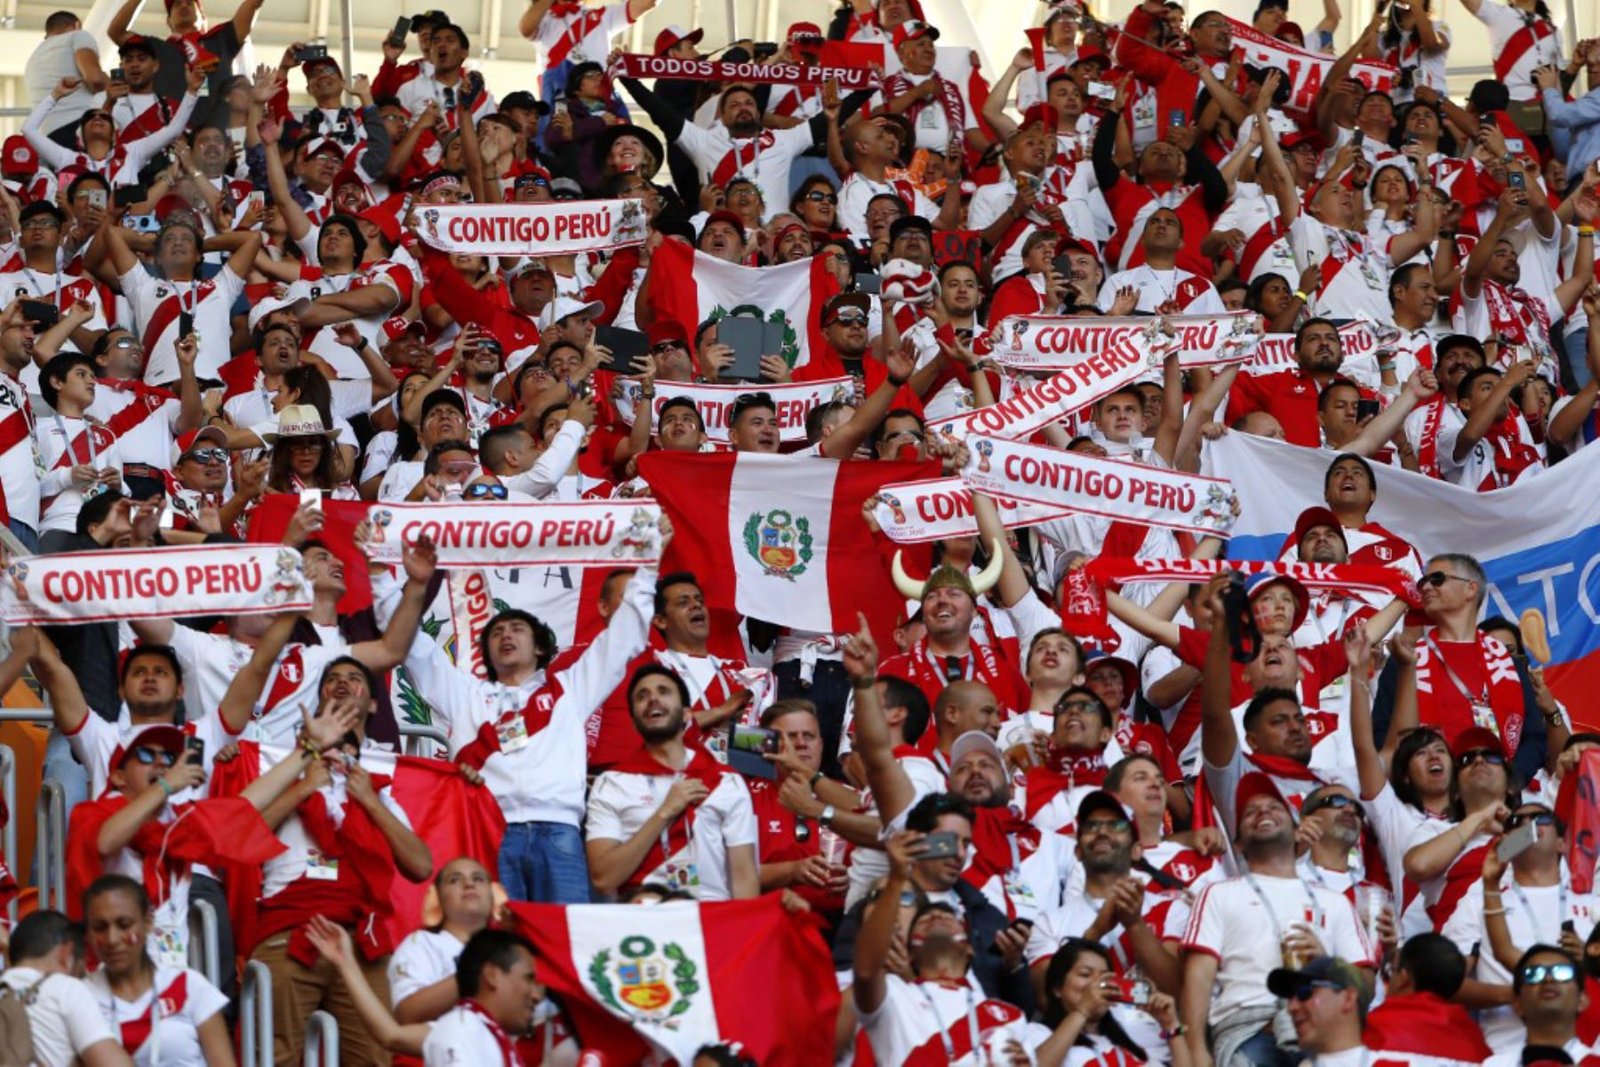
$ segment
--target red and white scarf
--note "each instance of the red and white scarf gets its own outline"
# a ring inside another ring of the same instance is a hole
[[[681,771],[662,764],[642,745],[635,752],[612,767],[612,771],[618,773],[691,778],[705,785],[709,794],[715,792],[724,773],[730,773],[703,747],[688,747],[689,761]],[[624,884],[631,887],[641,884],[672,857],[684,851],[691,844],[698,801],[688,807],[653,841],[645,855]]]
[[[1478,633],[1475,638],[1483,665],[1485,689],[1481,692],[1465,693],[1435,648],[1436,636],[1431,628],[1417,644],[1417,687],[1423,723],[1443,728],[1448,742],[1456,733],[1476,725],[1470,703],[1486,698],[1495,719],[1495,727],[1508,757],[1514,756],[1519,745],[1524,723],[1524,696],[1520,677],[1506,647],[1493,637]]]
[[[121,1023],[119,1038],[124,1048],[130,1056],[136,1055],[141,1047],[148,1041],[161,1018],[176,1015],[182,1011],[187,1001],[187,971],[180,971],[167,987],[153,995],[144,1012],[137,1018]]]
[[[1493,331],[1520,345],[1540,344],[1548,345],[1551,325],[1548,310],[1544,303],[1520,287],[1508,287],[1492,280],[1483,280],[1482,292],[1490,325]],[[1530,327],[1538,332],[1536,336],[1529,336]]]
[[[966,127],[966,107],[957,84],[934,71],[930,76],[937,80],[939,87],[938,102],[944,113],[951,137],[959,135]],[[882,92],[887,101],[916,89],[920,83],[914,82],[903,72],[886,77]],[[903,113],[905,119],[915,127],[921,113],[933,103],[926,99],[918,99],[909,105]]]
[[[502,1057],[502,1067],[522,1067],[522,1062],[517,1053],[515,1044],[495,1017],[473,999],[462,999],[458,1005],[461,1009],[476,1016],[482,1021],[500,1049]]]

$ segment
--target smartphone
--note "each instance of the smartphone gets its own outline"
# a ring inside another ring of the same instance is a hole
[[[1259,656],[1261,648],[1261,634],[1257,626],[1246,589],[1243,575],[1235,570],[1224,594],[1225,619],[1234,661],[1242,663],[1251,663]]]
[[[926,834],[923,840],[924,849],[917,858],[921,860],[951,858],[957,857],[960,852],[959,842],[955,833],[946,831]]]
[[[319,489],[311,488],[303,488],[299,494],[299,503],[301,507],[308,507],[314,509],[321,509],[322,493]]]
[[[568,114],[568,104],[564,101],[557,101],[552,106],[552,115],[564,116]]]
[[[251,191],[246,198],[247,210],[259,213],[265,211],[265,193],[261,191]]]
[[[1051,269],[1057,274],[1065,279],[1070,280],[1072,276],[1072,263],[1069,255],[1065,254],[1057,255],[1052,261]]]
[[[633,366],[634,361],[646,355],[649,347],[647,335],[640,331],[611,326],[599,325],[594,329],[594,343],[609,350],[612,354],[609,362],[600,368],[622,375],[631,375],[637,373]]]
[[[1418,135],[1414,133],[1407,133],[1403,139],[1403,145],[1406,146],[1414,145],[1419,143]]]
[[[1531,820],[1520,825],[1503,835],[1496,846],[1497,858],[1503,863],[1508,863],[1532,846],[1537,839],[1538,825]]]
[[[1115,1002],[1128,1004],[1137,1007],[1146,1007],[1150,1002],[1152,990],[1150,983],[1141,979],[1112,978],[1111,982],[1115,992],[1108,998]]]
[[[775,782],[777,778],[777,766],[766,758],[766,754],[778,752],[780,745],[779,736],[775,731],[743,725],[736,722],[729,727],[728,764],[737,772],[748,777],[756,777]]]
[[[854,275],[853,291],[866,295],[880,295],[882,290],[882,280],[880,274],[869,272],[865,272]]]
[[[21,309],[24,319],[38,328],[48,328],[57,324],[60,316],[59,310],[54,304],[47,301],[33,300],[22,300]]]
[[[1518,169],[1513,169],[1508,171],[1507,178],[1507,186],[1518,191],[1526,191],[1526,179],[1524,174]]]
[[[1375,416],[1379,413],[1380,406],[1378,400],[1362,398],[1357,400],[1356,415],[1358,423]]]
[[[396,22],[387,40],[399,47],[403,47],[412,26],[413,16],[401,16]]]
[[[160,226],[159,221],[152,215],[128,215],[123,218],[122,224],[124,228],[137,233],[159,233]]]
[[[113,202],[116,207],[127,208],[147,200],[149,196],[148,188],[142,184],[119,186],[113,194]]]
[[[1363,129],[1357,128],[1353,131],[1351,142],[1353,146],[1359,149],[1363,146],[1365,137]]]
[[[293,55],[294,60],[301,65],[310,62],[325,59],[327,55],[327,46],[320,44],[308,44],[295,49]]]
[[[185,745],[187,752],[192,755],[191,762],[198,765],[203,764],[205,749],[205,742],[203,738],[192,736],[186,738]]]
[[[119,66],[112,69],[110,73],[110,80],[120,82],[125,80],[124,75],[123,68]]]
[[[1088,88],[1088,94],[1091,98],[1109,102],[1115,99],[1116,92],[1115,87],[1108,83],[1100,81],[1090,81]]]
[[[760,359],[763,354],[766,323],[759,319],[746,317],[726,317],[719,322],[717,328],[717,340],[733,349],[734,361],[720,373],[719,378],[730,380],[754,381],[760,379]]]
[[[193,333],[194,321],[192,313],[187,311],[180,311],[178,318],[178,339],[182,339],[187,337]]]
[[[87,191],[87,201],[91,207],[102,211],[106,208],[108,195],[106,190],[102,189],[91,189]]]

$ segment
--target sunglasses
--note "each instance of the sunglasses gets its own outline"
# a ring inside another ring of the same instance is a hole
[[[144,765],[155,765],[167,767],[173,766],[176,758],[174,754],[168,750],[149,746],[138,746],[131,751],[130,755]]]
[[[1481,760],[1484,763],[1497,766],[1504,765],[1505,761],[1505,756],[1503,752],[1490,749],[1474,749],[1464,752],[1456,758],[1456,765],[1458,769],[1464,769]]]
[[[508,488],[502,484],[484,483],[474,483],[466,487],[463,494],[466,499],[476,500],[487,499],[504,500],[508,499]]]
[[[1319,799],[1313,803],[1305,805],[1302,814],[1309,815],[1326,808],[1341,809],[1355,809],[1360,815],[1360,809],[1356,799],[1340,794],[1333,794]]]
[[[674,340],[659,343],[650,347],[649,352],[652,355],[662,355],[675,350],[686,349],[686,345],[682,342]]]
[[[806,194],[804,199],[815,202],[824,202],[835,205],[839,202],[836,194],[815,190]]]
[[[1554,826],[1556,817],[1550,812],[1527,812],[1515,814],[1508,819],[1506,825],[1508,829],[1515,828],[1530,823],[1540,827]]]
[[[1452,580],[1466,582],[1471,582],[1468,579],[1438,571],[1432,571],[1418,579],[1418,587],[1441,587],[1448,581]]]
[[[1084,833],[1123,833],[1131,829],[1131,823],[1126,819],[1096,819],[1079,824],[1080,835]]]
[[[1577,968],[1569,963],[1558,963],[1556,964],[1531,964],[1522,968],[1519,976],[1523,984],[1536,985],[1552,982],[1568,983],[1576,980]]]
[[[1302,1003],[1312,998],[1318,989],[1339,989],[1344,988],[1337,983],[1331,981],[1314,979],[1305,981],[1296,987],[1289,999]]]
[[[1058,703],[1053,710],[1056,715],[1072,713],[1098,712],[1099,708],[1096,704],[1086,699],[1079,698]]]
[[[867,313],[856,308],[844,308],[834,314],[833,321],[842,324],[864,325],[868,319]]]
[[[202,464],[226,462],[228,455],[227,450],[220,448],[203,448],[191,450],[185,458]]]

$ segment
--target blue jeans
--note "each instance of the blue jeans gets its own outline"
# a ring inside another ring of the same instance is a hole
[[[1239,1047],[1235,1055],[1235,1060],[1242,1059],[1258,1067],[1295,1067],[1301,1060],[1299,1053],[1286,1050],[1278,1045],[1272,1030],[1268,1029],[1256,1035],[1245,1042]]]
[[[37,555],[40,551],[40,546],[38,533],[32,526],[15,519],[9,519],[7,525],[9,530],[25,548]]]
[[[590,883],[582,834],[576,826],[545,822],[524,822],[508,824],[499,856],[499,878],[511,900],[525,902],[569,904],[590,903]]]

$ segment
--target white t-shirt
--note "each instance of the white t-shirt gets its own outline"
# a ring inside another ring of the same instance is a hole
[[[33,989],[34,1001],[26,1007],[36,1063],[43,1067],[71,1067],[86,1050],[106,1040],[121,1044],[96,1003],[95,993],[86,982],[64,974],[45,975],[31,967],[12,967],[0,974],[0,982],[19,994]]]
[[[391,955],[387,969],[390,992],[390,1007],[395,1008],[403,1001],[421,990],[455,974],[456,962],[465,944],[447,930],[434,931],[419,929],[406,937]]]
[[[157,966],[153,987],[135,1001],[126,1001],[114,996],[103,968],[91,973],[87,981],[94,993],[100,1010],[110,1025],[117,1028],[140,1019],[149,1013],[153,1024],[149,1035],[133,1054],[135,1067],[206,1067],[207,1061],[200,1046],[198,1027],[227,1007],[227,997],[199,972],[191,969],[175,969]],[[172,984],[183,978],[184,992],[180,1003]]]
[[[1098,297],[1098,305],[1103,312],[1109,312],[1120,288],[1131,286],[1139,292],[1139,299],[1134,311],[1154,314],[1167,302],[1175,302],[1184,314],[1221,314],[1227,310],[1211,281],[1180,268],[1159,269],[1143,264],[1136,267],[1110,275],[1103,284]]]
[[[505,1058],[498,1040],[482,1017],[457,1005],[433,1023],[423,1046],[423,1063],[429,1067],[466,1067],[490,1067],[504,1062]]]
[[[858,171],[851,174],[839,188],[838,225],[852,237],[865,243],[869,238],[869,230],[866,219],[866,213],[869,202],[878,195],[891,195],[903,198],[903,190],[890,182],[869,179]],[[911,213],[931,221],[939,215],[940,207],[919,190],[912,188],[913,203],[910,207]]]
[[[203,281],[174,282],[152,275],[141,264],[120,277],[121,289],[133,312],[136,333],[145,339],[147,354],[145,382],[158,385],[176,382],[180,375],[174,346],[178,338],[181,312],[191,312],[200,347],[194,371],[198,379],[220,379],[220,367],[231,358],[231,309],[243,290],[243,280],[232,270],[225,267]]]
[[[39,452],[47,472],[40,486],[43,508],[39,529],[72,532],[76,527],[77,517],[86,499],[72,481],[72,467],[84,462],[98,470],[120,470],[123,462],[120,446],[106,427],[79,418],[51,414],[40,417],[36,425]],[[65,456],[70,447],[73,454],[70,459]]]
[[[316,645],[295,643],[286,646],[277,659],[269,681],[253,710],[254,720],[241,735],[247,740],[289,744],[300,725],[302,705],[314,713],[319,705],[317,694],[323,672],[334,660],[351,652],[345,643]],[[177,624],[170,642],[184,670],[186,710],[193,721],[216,718],[216,710],[234,677],[252,658],[253,648],[228,636],[204,633]]]
[[[1387,282],[1392,266],[1387,246],[1376,246],[1365,235],[1328,226],[1312,216],[1302,214],[1291,224],[1289,235],[1298,270],[1302,271],[1314,264],[1321,266],[1322,288],[1314,297],[1314,313],[1340,319],[1364,317],[1385,325],[1392,323],[1392,308],[1388,301]],[[1298,284],[1297,275],[1290,283]]]
[[[983,1052],[991,1034],[998,1031],[1026,1046],[1027,1026],[1022,1011],[1007,1002],[988,999],[969,974],[967,983],[960,986],[933,981],[909,983],[894,975],[886,975],[886,998],[875,1012],[861,1014],[859,1022],[867,1034],[876,1063],[885,1064],[905,1064],[919,1053],[937,1052],[939,1059],[928,1058],[921,1062],[947,1062],[953,1067],[975,1067],[988,1061]],[[976,1040],[971,1031],[976,1024]]]
[[[1328,953],[1364,967],[1371,964],[1372,952],[1349,900],[1335,891],[1303,883],[1300,879],[1257,874],[1218,882],[1207,887],[1198,898],[1182,943],[1186,951],[1207,953],[1219,959],[1215,991],[1207,1019],[1213,1026],[1221,1026],[1239,1010],[1273,1007],[1277,1000],[1266,988],[1268,973],[1282,965],[1281,935],[1297,924],[1309,925]]]
[[[63,78],[79,79],[82,75],[77,65],[76,54],[79,50],[87,50],[99,57],[99,50],[95,35],[82,29],[46,37],[29,54],[23,73],[29,104],[33,105],[52,94]],[[56,103],[42,129],[47,134],[76,123],[93,102],[95,96],[81,83]]]
[[[709,795],[678,818],[690,820],[688,841],[655,870],[639,872],[638,882],[662,883],[686,890],[702,902],[732,899],[732,880],[728,860],[729,849],[743,845],[757,849],[757,833],[750,793],[741,775],[725,772]],[[668,774],[643,774],[609,771],[596,778],[588,797],[586,839],[626,842],[661,805],[676,778]]]

